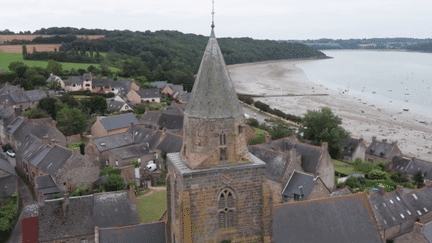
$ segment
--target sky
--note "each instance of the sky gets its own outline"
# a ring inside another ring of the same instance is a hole
[[[406,37],[417,38],[432,38],[432,0],[295,0],[215,0],[215,32],[217,37],[250,37],[256,39],[285,40],[298,40],[328,38],[337,39],[364,38]],[[177,30],[184,33],[192,33],[208,36],[210,32],[212,5],[212,0],[184,0],[180,1],[168,0],[66,0],[0,0],[0,30],[8,29],[15,32],[55,27],[97,28],[111,30],[115,29],[136,31]]]

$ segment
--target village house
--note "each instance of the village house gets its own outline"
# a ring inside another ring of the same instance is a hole
[[[413,231],[410,232],[394,238],[393,242],[396,243],[428,243],[432,242],[432,223],[430,215],[432,213],[428,213],[428,215],[423,216],[419,217],[419,221],[415,221]]]
[[[181,131],[183,127],[183,114],[177,114],[181,112],[177,109],[176,108],[177,112],[172,114],[172,110],[168,111],[146,111],[146,113],[141,117],[140,122],[140,123],[145,125],[149,128],[165,128],[173,132],[177,131]]]
[[[85,196],[70,197],[66,192],[63,198],[49,200],[45,200],[40,204],[27,205],[23,210],[23,215],[22,224],[35,229],[36,232],[28,231],[22,231],[22,235],[23,239],[29,239],[33,242],[54,243],[65,242],[88,243],[100,242],[96,233],[98,228],[105,228],[120,227],[139,224],[136,201],[133,186],[132,189],[118,192],[99,193]]]
[[[47,80],[46,79],[47,84],[51,83],[52,82],[58,82],[60,84],[61,88],[61,89],[65,89],[66,87],[65,82],[58,76],[51,73]]]
[[[286,186],[283,191],[283,202],[298,201],[308,200],[325,197],[329,197],[331,192],[325,185],[319,176],[315,177],[311,175],[305,173],[294,171]]]
[[[372,162],[381,161],[390,162],[394,156],[400,156],[403,154],[400,150],[397,145],[397,141],[390,143],[386,140],[388,139],[383,139],[382,141],[378,141],[374,135],[372,138],[372,142],[368,147],[366,150],[365,160],[368,161]]]
[[[400,156],[394,156],[392,160],[387,164],[386,170],[389,171],[398,171],[407,176],[412,178],[413,175],[419,171],[421,171],[424,176],[425,180],[430,184],[432,183],[432,162],[427,161],[419,159],[420,158],[411,158]]]
[[[50,175],[57,187],[63,192],[69,190],[73,190],[78,186],[82,186],[86,185],[90,187],[99,177],[99,168],[92,163],[87,157],[80,154],[79,150],[75,150],[71,151],[54,143],[46,144],[30,133],[16,152],[16,164],[18,169],[21,170],[33,186],[36,186],[37,177]],[[38,196],[45,196],[43,193]],[[40,187],[41,189],[46,187]]]
[[[131,124],[135,125],[140,123],[133,113],[126,113],[126,114],[104,117],[105,116],[100,117],[98,116],[96,121],[91,128],[91,134],[93,138],[96,138],[106,136],[113,135],[126,132],[126,131]]]
[[[363,138],[357,139],[353,138],[349,138],[345,145],[344,144],[343,153],[344,157],[343,158],[344,160],[352,162],[357,158],[359,158],[363,161],[365,161],[366,146],[363,140]]]
[[[124,147],[108,150],[106,153],[106,166],[110,165],[114,167],[121,167],[129,165],[132,160],[145,163],[146,165],[149,161],[153,162],[156,158],[156,152],[151,149],[148,144],[137,144]]]
[[[99,238],[99,243],[112,243],[116,242],[139,243],[166,243],[165,222],[153,222],[151,223],[143,223],[139,224],[120,227],[102,228],[97,228],[95,232],[98,232]]]
[[[3,154],[0,154],[0,204],[7,198],[12,196],[13,195],[18,191],[18,180],[17,175],[13,167],[8,160]]]
[[[94,78],[90,73],[86,73],[81,76],[73,76],[69,82],[64,82],[64,87],[65,91],[69,92],[90,90],[93,93],[107,93],[111,92],[117,94],[122,94],[124,97],[129,91],[129,90],[137,87],[137,83],[125,80],[121,81],[114,81],[110,79],[106,78]]]
[[[379,229],[382,236],[385,240],[390,240],[396,237],[413,231],[415,223],[420,217],[428,215],[431,217],[432,215],[430,211],[432,207],[432,189],[428,187],[416,190],[406,189],[400,186],[399,185],[396,191],[388,193],[385,192],[384,188],[380,188],[380,191],[369,195],[369,199],[375,219],[377,220]]]
[[[160,103],[161,95],[160,96],[160,91],[157,89],[141,89],[137,91],[133,89],[131,89],[129,93],[127,95],[127,99],[133,102],[137,105],[139,105],[143,103]]]
[[[32,90],[24,91],[20,88],[9,85],[2,88],[0,96],[0,104],[3,105],[9,106],[15,110],[16,109],[23,111],[29,108],[33,108],[37,106],[38,101],[46,97],[46,93],[41,89],[37,90]]]
[[[38,195],[40,201],[52,199],[57,195],[61,194],[62,193],[58,186],[55,183],[51,175],[46,175],[44,176],[37,176],[35,179],[35,185],[34,190],[36,195]]]
[[[62,146],[66,146],[66,138],[61,131],[57,129],[56,124],[57,122],[51,118],[30,119],[26,119],[21,117],[18,117],[8,125],[5,129],[5,133],[6,141],[4,142],[10,143],[12,147],[16,150],[20,147],[27,135],[31,133],[40,139],[45,140],[56,143]]]
[[[167,84],[166,84],[164,88],[161,90],[161,94],[166,95],[170,97],[175,97],[185,90],[183,90],[183,85]]]
[[[5,144],[7,143],[5,129],[16,117],[16,113],[11,107],[0,105],[0,142],[1,144]]]
[[[107,108],[108,112],[120,112],[133,111],[133,110],[129,104],[128,104],[124,101],[119,101],[112,98],[107,98]]]
[[[163,90],[166,85],[168,85],[168,81],[152,81],[154,82],[150,82],[150,86],[151,85],[157,88],[161,91]]]

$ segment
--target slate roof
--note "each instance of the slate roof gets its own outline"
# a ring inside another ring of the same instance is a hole
[[[44,145],[42,141],[32,134],[28,134],[25,139],[22,143],[20,147],[16,152],[16,157],[20,157],[24,160],[28,161],[31,157],[33,155],[37,152],[44,147]]]
[[[111,79],[93,79],[92,82],[92,86],[98,87],[103,86],[111,86]]]
[[[45,92],[42,90],[28,90],[30,91],[25,91],[25,93],[28,98],[30,102],[35,102],[40,100],[46,97],[47,97]]]
[[[404,172],[405,172],[407,168],[411,161],[411,159],[409,158],[404,157],[400,156],[394,156],[391,161],[393,169],[392,167],[392,169],[397,171]]]
[[[352,155],[363,140],[364,139],[361,139],[349,138],[345,145],[344,146],[344,154],[348,156],[352,156]]]
[[[143,141],[145,143],[149,143],[150,148],[156,148],[160,141],[163,134],[162,132],[158,130],[151,135],[153,136],[146,137],[148,138]]]
[[[294,197],[294,194],[301,195],[300,201],[301,200],[306,200],[312,191],[314,187],[317,183],[318,178],[311,175],[306,174],[297,172],[298,171],[294,171],[286,187],[283,192],[283,196],[292,197]]]
[[[52,121],[52,118],[42,118],[44,119],[40,121],[47,121],[45,122],[40,122],[36,123],[27,121],[25,120],[23,124],[16,129],[13,133],[14,139],[22,143],[27,135],[28,134],[30,133],[41,139],[42,139],[43,136],[47,135],[50,137],[51,135],[57,128],[53,126],[50,122]]]
[[[157,145],[157,149],[162,151],[168,153],[180,152],[182,145],[183,137],[178,135],[170,134],[172,133],[167,133],[165,138]]]
[[[70,83],[71,85],[74,84],[81,84],[82,86],[83,82],[83,76],[73,76],[71,79]]]
[[[20,87],[6,83],[5,86],[3,86],[0,90],[0,95],[2,95],[15,92],[19,91],[23,91],[22,90]]]
[[[12,175],[16,175],[16,173],[13,167],[7,159],[8,158],[0,158],[0,170],[4,171]]]
[[[185,113],[188,117],[203,118],[232,118],[240,116],[243,116],[244,113],[240,104],[239,103],[233,84],[227,70],[225,62],[216,38],[213,29],[204,53],[196,79],[191,93],[191,97],[186,108]]]
[[[121,115],[105,117],[101,119],[100,118],[100,122],[104,128],[108,131],[114,130],[130,126],[131,122],[135,125],[140,123],[139,122],[133,113],[127,113]]]
[[[372,142],[366,150],[366,154],[368,154],[376,156],[381,156],[381,152],[383,156],[383,158],[387,158],[389,157],[391,152],[395,146],[391,143],[389,143],[385,141],[379,141],[375,139]]]
[[[111,99],[107,99],[107,105],[108,111],[118,111],[122,108],[125,103],[126,102],[116,101]]]
[[[0,179],[0,198],[6,198],[12,196],[18,189],[18,180],[16,175],[8,175],[10,176],[2,177]]]
[[[142,144],[136,144],[138,145],[133,145],[119,148],[110,150],[111,153],[121,158],[122,159],[126,159],[136,157],[141,157],[141,156],[149,154],[151,152],[150,148],[149,148]]]
[[[121,133],[115,135],[107,136],[94,139],[94,143],[100,152],[106,151],[112,149],[121,147],[133,144],[134,141],[132,137],[132,134],[128,133]]]
[[[178,97],[175,97],[179,100],[183,102],[186,102],[186,104],[189,100],[191,96],[191,93],[183,92],[181,92]]]
[[[139,143],[143,143],[145,139],[152,135],[155,131],[152,129],[147,128],[140,124],[140,125],[135,126],[132,128],[128,129],[128,134],[129,132],[132,136],[134,140],[134,143],[139,144]]]
[[[350,190],[348,190],[350,189],[346,187],[342,189],[340,189],[331,193],[330,196],[336,196],[347,195],[352,194]]]
[[[7,105],[11,106],[16,104],[10,95],[11,94],[2,94],[4,95],[0,95],[0,104],[6,103]]]
[[[273,210],[273,232],[274,242],[283,243],[287,242],[306,243],[314,242],[327,243],[341,242],[360,243],[381,243],[382,241],[377,227],[370,210],[366,194],[362,193],[357,194],[335,197],[292,203],[286,203],[276,207]]]
[[[14,113],[14,110],[12,108],[8,107],[3,107],[0,111],[0,117],[3,118],[7,118],[11,117]]]
[[[154,98],[159,98],[161,97],[160,92],[158,89],[140,89],[138,92],[141,98],[147,98],[145,99]]]
[[[36,167],[37,167],[42,160],[48,153],[51,149],[51,147],[47,146],[43,146],[35,152],[31,154],[31,159],[30,157],[29,163]]]
[[[162,89],[167,85],[167,81],[156,81],[154,82],[150,82],[151,85],[157,87],[158,89]]]
[[[130,198],[128,191],[124,191],[120,192],[104,193],[98,194],[94,194],[94,201],[95,225],[99,227],[115,227],[129,225],[134,224],[138,224],[139,220],[136,207],[136,202]]]
[[[94,234],[95,221],[94,218],[94,208],[93,195],[89,196],[79,197],[70,197],[68,207],[64,212],[62,209],[62,204],[64,198],[46,201],[44,205],[40,206],[39,211],[39,241],[45,241],[70,237],[89,235]]]
[[[108,175],[103,175],[98,179],[93,183],[93,184],[98,187],[104,183],[108,178]]]
[[[157,124],[171,130],[181,130],[183,127],[183,119],[184,121],[183,115],[170,114],[166,113],[161,113],[160,118],[159,116],[158,122]]]
[[[24,122],[24,118],[20,117],[16,117],[6,128],[6,131],[11,134],[13,134]]]
[[[51,176],[49,175],[45,175],[47,176],[42,176],[36,177],[36,187],[38,191],[45,195],[46,194],[52,194],[59,193],[60,191],[56,184],[54,182]]]
[[[18,92],[14,92],[9,94],[12,99],[13,100],[15,104],[25,103],[30,102],[29,98],[27,97],[26,92],[22,91]]]
[[[278,152],[265,148],[257,146],[248,146],[249,152],[253,154],[267,164],[266,169],[266,178],[276,181],[280,182],[284,174],[286,166],[290,159],[289,154]]]
[[[184,91],[183,89],[183,85],[178,85],[172,84],[171,83],[170,88],[173,90],[174,94],[178,92],[179,92],[179,93]]]
[[[419,190],[415,190],[408,193],[403,193],[396,191],[382,195],[377,192],[370,195],[369,198],[371,205],[380,229],[387,229],[407,221],[414,220],[430,211],[432,208],[432,188],[426,187]],[[408,233],[406,232],[401,232],[401,234]]]
[[[38,165],[37,168],[43,170],[52,175],[65,164],[68,159],[72,156],[72,151],[69,150],[65,148],[58,146],[53,146],[47,154]]]
[[[173,114],[179,115],[183,115],[183,110],[175,104],[171,104],[173,105],[166,107],[166,111],[165,109],[164,113]]]
[[[413,175],[417,172],[421,170],[424,175],[425,179],[432,180],[432,162],[427,161],[416,158],[413,158],[407,167],[406,169],[406,173],[409,174]]]
[[[165,232],[165,222],[154,222],[156,223],[141,224],[129,226],[118,228],[99,228],[99,237],[100,243],[166,243]]]
[[[155,126],[157,125],[159,120],[162,113],[161,111],[146,111],[141,118],[140,121],[143,124],[151,126]]]

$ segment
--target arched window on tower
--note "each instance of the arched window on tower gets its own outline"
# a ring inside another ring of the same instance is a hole
[[[220,135],[220,145],[226,145],[226,135],[223,131]]]
[[[228,228],[235,227],[235,199],[234,195],[232,191],[228,189],[225,189],[220,193],[218,203],[219,203],[218,208],[219,229]]]

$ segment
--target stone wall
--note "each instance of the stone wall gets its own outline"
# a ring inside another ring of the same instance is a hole
[[[321,179],[318,178],[316,183],[313,189],[309,195],[310,196],[306,199],[309,200],[318,198],[329,197],[331,192],[329,190],[324,184],[321,180]]]
[[[141,104],[141,98],[137,92],[135,90],[131,89],[129,93],[127,95],[127,99],[135,103],[136,104]]]
[[[323,145],[322,147],[323,153],[322,151],[322,156],[319,163],[315,176],[319,176],[330,191],[333,191],[335,187],[334,174],[334,165],[332,160],[327,150],[327,146]]]
[[[129,128],[130,127],[126,127],[122,128],[114,130],[108,131],[108,136],[114,135],[127,132],[127,131]]]
[[[284,189],[281,183],[276,182],[268,179],[265,179],[265,183],[266,182],[269,189],[272,193],[272,203],[275,204],[279,204],[283,202],[282,199],[282,190]]]
[[[87,145],[86,145],[84,150],[85,154],[96,166],[101,167],[102,167],[102,162],[105,160],[102,160],[101,155],[98,149],[94,143],[92,139],[90,139],[90,140]]]
[[[81,140],[81,134],[74,134],[76,135],[72,135],[65,137],[66,139],[66,145],[65,147],[69,146],[70,144],[80,142]]]
[[[97,138],[105,136],[108,136],[108,133],[102,125],[98,119],[92,126],[91,129],[91,135],[93,138]]]

